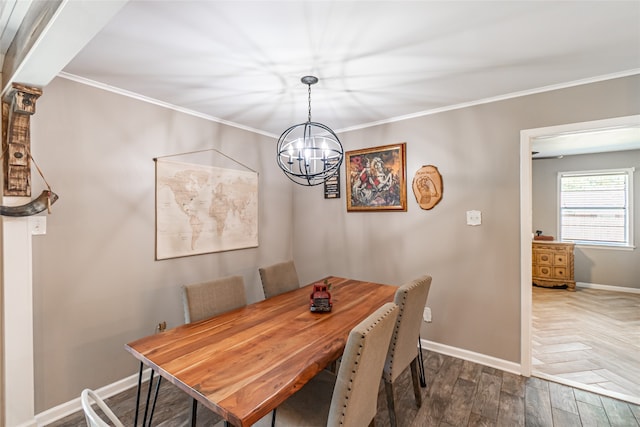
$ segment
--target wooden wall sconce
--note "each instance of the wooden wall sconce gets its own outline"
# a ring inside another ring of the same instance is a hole
[[[2,101],[2,119],[3,123],[2,152],[4,175],[4,185],[3,192],[4,196],[31,196],[31,168],[30,135],[30,118],[35,112],[35,102],[42,93],[41,89],[14,83],[6,101]],[[0,206],[0,215],[15,216],[23,216],[34,215],[51,206],[58,198],[47,183],[48,190],[43,191],[41,195],[26,205],[8,207]]]

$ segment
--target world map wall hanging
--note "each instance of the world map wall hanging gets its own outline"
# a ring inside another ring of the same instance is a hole
[[[156,159],[156,260],[254,247],[258,247],[258,172],[171,161],[164,159]]]

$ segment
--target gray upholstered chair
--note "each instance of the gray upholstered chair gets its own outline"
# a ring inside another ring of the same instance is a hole
[[[244,282],[242,276],[232,276],[201,283],[182,286],[184,309],[185,323],[192,323],[228,311],[241,307],[246,306],[246,297],[244,287]]]
[[[185,323],[190,323],[205,319],[246,305],[246,296],[244,286],[244,281],[242,276],[231,276],[206,282],[182,286],[182,290],[184,309]],[[193,423],[197,408],[197,400],[192,398],[191,419]]]
[[[84,389],[81,394],[81,402],[88,427],[109,427],[113,426],[118,427],[124,427],[123,423],[121,422],[106,404],[95,392],[89,389]],[[110,422],[110,423],[105,422],[94,409],[92,405],[94,402]]]
[[[300,287],[299,279],[295,267],[294,261],[291,260],[264,267],[259,268],[259,272],[265,297],[268,298],[296,289]]]
[[[324,370],[282,404],[278,407],[276,423],[281,419],[285,425],[318,425],[350,427],[372,425],[377,411],[378,392],[382,371],[399,310],[395,303],[387,303],[378,309],[350,331],[337,376]]]
[[[417,406],[420,407],[422,402],[420,388],[418,384],[418,344],[424,309],[433,277],[425,275],[417,279],[400,286],[396,292],[394,301],[398,306],[400,310],[391,341],[383,372],[391,426],[397,426],[395,409],[393,384],[398,377],[406,368],[410,366],[415,397]]]

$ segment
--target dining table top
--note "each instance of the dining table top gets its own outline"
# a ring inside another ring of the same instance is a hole
[[[191,396],[235,426],[250,426],[273,410],[317,374],[342,355],[350,330],[383,304],[392,301],[397,287],[365,281],[330,276],[325,279],[330,283],[333,306],[331,312],[321,313],[309,311],[309,302],[313,284],[324,283],[323,279],[306,286],[198,322],[187,324],[128,343],[124,346],[133,356]]]

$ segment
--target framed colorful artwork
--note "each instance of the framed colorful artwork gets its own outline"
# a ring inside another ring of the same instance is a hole
[[[406,143],[397,143],[399,144],[388,145],[346,152],[345,156],[347,205],[347,211],[407,211],[406,188]]]

